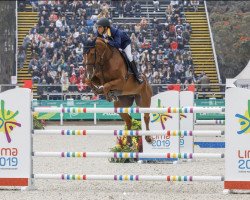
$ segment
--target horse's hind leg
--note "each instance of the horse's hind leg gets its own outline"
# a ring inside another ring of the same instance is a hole
[[[138,94],[135,99],[136,103],[139,107],[145,107],[149,108],[151,105],[152,90],[150,86],[149,86],[147,82],[144,87],[143,87],[141,92],[139,96]],[[149,130],[150,114],[151,113],[144,113],[144,123],[145,121],[146,130]],[[151,136],[145,136],[146,141],[150,143],[152,142],[152,140]]]
[[[119,100],[114,102],[114,107],[128,107],[132,106],[132,105],[134,101],[134,97],[130,96],[119,96],[118,98]],[[128,130],[131,130],[132,124],[132,117],[127,113],[119,113],[120,116],[124,121],[126,125]],[[132,139],[129,135],[127,138],[127,139],[130,144],[132,144]]]
[[[134,101],[134,97],[132,96],[118,96],[118,101],[115,101],[114,103],[114,107],[130,107],[132,106]],[[119,114],[123,120],[124,120],[126,124],[128,129],[130,130],[132,126],[132,120],[131,116],[127,113],[119,113]]]

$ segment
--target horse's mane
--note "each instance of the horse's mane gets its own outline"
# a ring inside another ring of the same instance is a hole
[[[97,37],[95,40],[95,44],[101,45],[101,46],[106,48],[107,46],[109,50],[113,52],[117,51],[118,52],[120,51],[116,48],[112,46],[107,43],[105,43],[104,39],[100,37]]]

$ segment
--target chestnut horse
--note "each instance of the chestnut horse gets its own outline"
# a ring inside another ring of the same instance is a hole
[[[145,76],[143,76],[144,81],[141,85],[135,79],[134,75],[129,72],[125,61],[119,50],[105,43],[103,39],[97,37],[93,43],[85,53],[84,56],[84,61],[86,66],[87,72],[86,82],[91,88],[95,94],[103,94],[108,101],[114,100],[114,107],[131,107],[135,101],[137,106],[142,107],[150,107],[152,94],[152,90]],[[132,125],[132,120],[130,115],[126,113],[120,113],[121,118],[124,120],[127,126],[128,130],[130,130]],[[149,130],[150,113],[144,113],[144,121],[146,126],[146,130]],[[147,142],[152,142],[151,137],[147,136],[146,137]]]

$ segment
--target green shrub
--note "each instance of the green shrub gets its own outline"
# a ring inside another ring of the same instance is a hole
[[[43,120],[39,120],[37,116],[35,115],[33,115],[33,129],[44,129],[44,121]]]
[[[140,136],[124,136],[120,137],[117,137],[117,143],[115,147],[111,148],[111,152],[139,152],[142,148],[142,137]],[[131,158],[112,158],[111,157],[110,162],[119,163],[128,163],[137,161],[137,159]],[[141,122],[134,119],[132,119],[132,125],[131,130],[141,130]],[[126,124],[124,130],[128,130]]]

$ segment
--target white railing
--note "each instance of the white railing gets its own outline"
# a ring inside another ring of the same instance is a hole
[[[209,17],[207,7],[206,0],[204,2],[204,3],[206,15],[207,20],[208,24],[208,25],[210,36],[212,47],[214,59],[216,67],[218,80],[219,80],[219,83],[221,83],[220,71],[219,70],[218,64],[217,57],[214,44],[213,35],[211,29]]]

